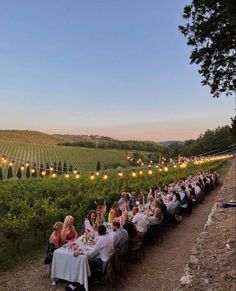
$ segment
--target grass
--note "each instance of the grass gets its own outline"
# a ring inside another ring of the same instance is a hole
[[[0,271],[7,271],[12,270],[19,266],[23,265],[28,262],[35,258],[38,258],[44,254],[45,254],[46,257],[46,243],[42,240],[42,236],[38,236],[37,239],[36,239],[29,241],[22,242],[22,244],[19,252],[17,252],[14,244],[9,241],[8,242],[8,247],[6,250],[4,247],[4,251],[3,253],[0,249],[1,256],[0,265]],[[0,239],[2,239],[1,236]]]

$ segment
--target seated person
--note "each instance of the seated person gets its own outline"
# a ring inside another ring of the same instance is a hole
[[[136,230],[141,234],[145,233],[147,230],[148,221],[146,215],[144,213],[140,212],[139,211],[138,207],[134,207],[133,210],[133,214],[134,216],[132,221],[135,225],[136,226]]]
[[[85,232],[85,231],[89,231],[91,236],[93,237],[95,236],[95,232],[97,228],[97,224],[96,222],[97,218],[97,214],[95,210],[91,210],[88,214],[87,218],[85,220],[84,224],[82,228],[82,234],[86,233]]]
[[[140,239],[138,235],[138,233],[136,229],[134,224],[130,221],[129,222],[129,218],[127,214],[125,214],[123,215],[124,219],[123,229],[125,229],[128,233],[129,240],[128,245],[128,250],[130,249],[138,243]]]
[[[96,213],[97,211],[97,221],[96,219],[97,224],[101,224],[105,222],[105,220],[104,216],[106,212],[106,205],[104,204],[102,205],[98,205],[97,208]]]
[[[61,222],[56,222],[53,226],[53,231],[49,239],[48,243],[47,256],[44,260],[44,264],[49,264],[51,263],[54,251],[61,246],[61,232],[63,227],[63,223]]]
[[[73,216],[69,215],[67,217],[66,215],[63,226],[61,233],[61,239],[63,244],[64,244],[72,240],[73,240],[77,239],[78,235],[78,234],[74,226],[73,227],[74,220]]]
[[[127,253],[128,245],[128,241],[129,237],[128,236],[128,232],[120,227],[120,223],[116,221],[113,221],[112,228],[114,232],[113,241],[114,241],[114,245],[115,249],[119,249],[121,253],[122,257],[123,256]]]
[[[176,197],[175,204],[176,205],[175,210],[175,220],[176,222],[180,222],[182,220],[181,211],[181,198],[179,193],[176,193],[175,196]]]
[[[124,219],[123,229],[125,229],[128,233],[129,239],[132,239],[130,240],[137,238],[137,236],[138,234],[134,224],[130,221],[129,222],[128,216],[129,215],[125,214],[123,215]]]
[[[93,249],[86,251],[83,252],[79,251],[75,251],[74,254],[75,257],[85,254],[88,258],[90,261],[90,266],[92,274],[96,274],[97,271],[102,271],[106,263],[107,262],[114,251],[114,244],[112,238],[107,234],[106,233],[106,227],[102,224],[98,226],[98,231],[99,237]]]
[[[137,200],[138,202],[138,198],[136,192],[132,192],[131,194],[131,198],[129,200],[129,208],[130,210],[134,208],[133,207],[137,206],[136,205]]]
[[[115,201],[112,206],[111,210],[109,211],[108,218],[108,222],[113,222],[115,220],[119,220],[119,219],[122,214],[121,210],[119,208],[119,203],[116,201]]]
[[[176,208],[175,201],[173,200],[173,196],[171,195],[170,194],[167,198],[167,211],[170,215],[174,215],[175,213],[175,206]]]
[[[158,199],[154,199],[153,204],[152,212],[150,216],[148,218],[150,224],[153,225],[161,225],[161,224],[163,220],[163,214],[161,208],[161,204],[159,200]]]
[[[159,199],[154,199],[153,204],[153,208],[151,216],[148,217],[149,222],[148,233],[148,238],[152,244],[154,241],[154,240],[160,229],[160,225],[162,224],[163,218],[163,214],[161,210],[161,205]]]

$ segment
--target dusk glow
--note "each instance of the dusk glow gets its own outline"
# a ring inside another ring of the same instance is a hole
[[[230,124],[230,119],[234,114],[234,97],[230,96],[217,99],[211,97],[209,88],[202,86],[197,67],[189,64],[189,51],[184,38],[178,30],[178,25],[183,23],[182,15],[183,7],[189,2],[183,0],[138,2],[134,0],[130,1],[20,1],[2,2],[0,13],[0,31],[1,35],[0,58],[1,69],[0,74],[0,97],[1,107],[0,124],[1,129],[29,129],[52,133],[85,134],[98,134],[120,139],[153,140],[157,141],[170,140],[183,140],[197,137],[207,129]]]

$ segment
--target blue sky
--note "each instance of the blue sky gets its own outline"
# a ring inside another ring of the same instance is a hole
[[[196,66],[189,64],[189,49],[184,38],[178,30],[178,25],[183,23],[182,14],[183,7],[190,1],[184,0],[150,0],[146,1],[136,0],[73,0],[69,1],[55,0],[22,0],[0,1],[0,100],[1,104],[0,129],[29,129],[52,133],[91,134],[105,135],[121,139],[159,140],[182,140],[196,137],[207,129],[229,124],[234,112],[234,97],[223,96],[219,99],[212,98],[208,87],[202,87]]]

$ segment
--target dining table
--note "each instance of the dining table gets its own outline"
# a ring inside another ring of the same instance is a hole
[[[84,236],[80,236],[77,240],[70,242],[59,248],[54,251],[52,263],[51,274],[51,278],[54,282],[58,279],[60,279],[71,282],[75,282],[79,283],[84,286],[84,288],[88,291],[89,288],[88,283],[88,277],[91,276],[91,272],[87,256],[85,255],[80,255],[76,257],[73,255],[76,250],[78,250],[82,252],[88,250],[92,249],[93,247],[92,241],[88,240],[86,243]]]

